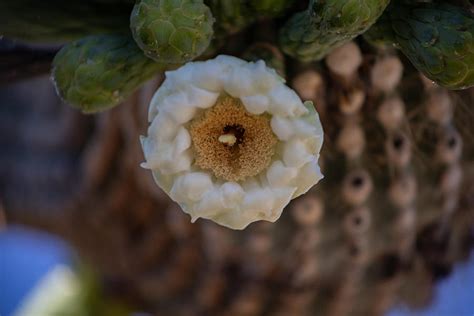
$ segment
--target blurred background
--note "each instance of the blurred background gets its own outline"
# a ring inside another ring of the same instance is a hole
[[[314,100],[322,118],[326,136],[322,154],[323,181],[306,194],[290,203],[277,223],[256,222],[243,231],[232,231],[205,220],[194,223],[155,185],[150,172],[139,167],[143,159],[138,137],[146,132],[148,102],[164,77],[155,77],[117,108],[95,115],[85,115],[65,104],[57,96],[49,76],[50,62],[59,47],[52,45],[30,46],[2,39],[0,47],[0,315],[399,315],[474,316],[474,91],[450,92],[431,83],[393,51],[373,51],[359,42],[353,42],[337,54],[329,55],[324,65],[289,64],[289,83],[304,99]],[[349,78],[337,74],[337,66],[355,47],[362,51],[363,58]]]

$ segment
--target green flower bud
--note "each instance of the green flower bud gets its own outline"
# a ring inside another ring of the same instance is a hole
[[[382,13],[388,4],[390,0],[331,0],[323,1],[311,0],[308,9],[305,11],[297,13],[285,24],[280,33],[280,46],[285,53],[304,62],[308,62],[322,59],[329,51],[338,46],[365,32],[378,18]]]
[[[90,36],[66,45],[58,52],[53,61],[52,77],[58,93],[64,100],[85,113],[92,113],[102,111],[117,105],[122,101],[144,82],[161,70],[163,66],[146,57],[130,36],[114,35],[103,35],[101,36]]]
[[[449,89],[463,89],[474,86],[474,16],[467,10],[446,4],[436,3],[426,3],[407,6],[400,5],[392,6],[387,12],[367,35],[370,41],[377,42],[383,41],[392,44],[403,52],[418,70],[424,73],[426,77]]]
[[[130,18],[130,25],[134,39],[138,45],[145,53],[145,55],[159,62],[166,63],[184,63],[197,57],[203,53],[209,45],[213,34],[212,26],[214,19],[209,8],[204,4],[202,0],[141,0],[135,5]]]

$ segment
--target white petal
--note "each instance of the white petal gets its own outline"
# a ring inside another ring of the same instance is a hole
[[[187,150],[181,153],[177,156],[175,153],[176,149],[174,144],[166,143],[162,143],[157,146],[152,147],[150,151],[150,146],[144,147],[145,151],[146,163],[142,164],[143,167],[151,169],[158,169],[161,173],[166,174],[172,174],[177,173],[183,171],[189,170],[193,159],[190,150]]]
[[[164,113],[159,114],[161,115],[156,116],[148,130],[148,136],[158,141],[170,141],[176,136],[179,126],[170,116]]]
[[[145,140],[149,144],[146,148],[145,152],[145,156],[147,161],[146,163],[149,168],[153,169],[157,169],[166,168],[170,165],[173,160],[174,154],[174,148],[173,144],[169,143],[161,143],[159,144],[149,139]]]
[[[223,90],[223,77],[229,74],[230,68],[229,66],[216,61],[217,60],[211,60],[204,62],[198,62],[194,63],[194,66],[191,83],[196,86],[203,89],[213,92],[218,93]]]
[[[175,155],[179,155],[180,154],[191,146],[191,138],[189,133],[187,129],[183,127],[181,127],[178,132],[176,137],[174,140],[175,149],[174,150]]]
[[[163,168],[162,172],[165,174],[169,174],[181,172],[190,170],[193,159],[193,157],[190,150],[186,150],[173,160],[169,162],[169,167],[167,168]]]
[[[214,188],[214,189],[207,191],[202,198],[195,207],[192,214],[194,221],[198,217],[207,217],[222,213],[225,209],[225,206],[223,202],[221,190]]]
[[[254,114],[258,115],[263,113],[268,110],[269,102],[269,98],[263,95],[254,95],[252,96],[247,96],[241,97],[242,102],[244,105],[246,110],[251,113]]]
[[[286,117],[292,117],[302,115],[307,113],[308,111],[304,106],[297,94],[294,91],[282,84],[275,86],[269,93],[270,103],[269,112],[274,115],[280,115]]]
[[[234,67],[240,67],[247,64],[247,62],[246,61],[233,56],[225,55],[220,55],[215,58],[215,61],[220,63],[224,65],[228,65]]]
[[[192,157],[191,153],[188,149],[191,144],[191,139],[187,130],[183,127],[181,127],[172,143],[163,140],[159,141],[153,137],[142,138],[142,144],[146,161],[142,166],[146,168],[155,169],[160,169],[165,174],[175,173],[189,169],[192,161]]]
[[[293,138],[284,145],[283,160],[286,166],[294,167],[299,168],[305,163],[310,161],[314,156],[309,153],[306,145],[304,141],[300,139]]]
[[[246,67],[234,67],[231,72],[229,76],[225,80],[224,85],[224,89],[227,93],[233,97],[237,98],[254,94],[258,91],[257,90],[251,79],[252,75],[252,71]]]
[[[278,160],[274,162],[270,166],[267,171],[267,177],[269,184],[273,187],[285,186],[289,184],[298,173],[298,169],[291,167],[286,167],[282,161]]]
[[[152,175],[154,180],[162,190],[169,194],[170,191],[174,183],[176,178],[176,174],[166,175],[162,174],[161,172],[156,169],[152,171]]]
[[[305,193],[313,186],[317,183],[324,177],[321,172],[316,158],[309,162],[304,165],[299,171],[298,177],[296,181],[298,184],[298,188],[294,194],[293,199],[300,195]]]
[[[253,218],[254,220],[263,219],[271,215],[271,211],[273,206],[274,200],[274,196],[269,188],[263,188],[246,192],[242,206],[242,211],[245,216]]]
[[[204,193],[212,189],[213,185],[210,175],[206,173],[202,172],[192,172],[179,177],[175,182],[171,190],[170,195],[174,200],[180,202],[199,201],[203,197]]]
[[[270,123],[271,125],[272,130],[280,140],[285,141],[289,140],[293,135],[295,131],[294,130],[293,125],[291,120],[276,115],[274,116],[273,116]]]
[[[248,192],[247,191],[258,189],[260,188],[260,184],[258,182],[255,178],[249,178],[245,180],[243,181],[245,182],[241,183],[241,184],[244,190],[244,191]]]
[[[188,85],[192,81],[192,77],[193,71],[196,66],[196,63],[190,62],[175,70],[167,71],[165,72],[166,80],[162,83],[166,86],[178,90],[176,88]]]
[[[141,136],[140,139],[142,146],[144,154],[145,160],[147,160],[143,163],[141,165],[142,168],[151,169],[153,169],[157,167],[156,158],[155,158],[157,151],[156,149],[157,143],[149,137],[145,137]]]
[[[321,137],[317,135],[313,135],[313,136],[306,137],[304,140],[304,142],[309,153],[319,156],[319,153],[322,146],[323,141]]]
[[[232,182],[225,182],[221,187],[223,201],[224,205],[228,208],[236,208],[241,202],[245,195],[245,193],[242,188],[238,183]]]
[[[305,108],[308,110],[308,114],[300,118],[303,120],[307,122],[316,128],[316,130],[315,135],[320,135],[322,139],[324,134],[321,122],[319,118],[319,116],[312,102],[310,101],[305,101],[304,104]]]
[[[304,136],[308,136],[317,135],[317,130],[316,126],[303,119],[295,119],[293,122],[293,127],[295,130],[296,134]]]
[[[189,86],[186,90],[188,99],[188,103],[191,104],[196,107],[203,108],[203,109],[208,108],[214,105],[219,97],[219,93],[211,92],[210,91],[193,86]]]
[[[148,114],[148,121],[151,122],[159,112],[159,106],[164,98],[165,98],[173,93],[173,90],[168,88],[164,86],[164,82],[151,99]]]
[[[190,104],[186,93],[181,92],[169,96],[164,99],[161,104],[162,104],[160,108],[166,113],[172,117],[177,123],[182,124],[186,123],[193,118],[196,112],[197,108],[191,104]]]
[[[280,216],[282,212],[286,205],[288,205],[293,195],[297,189],[298,188],[292,187],[281,187],[283,188],[278,188],[272,189],[273,193],[275,197],[274,204],[272,210],[272,215],[270,219],[268,220],[275,221],[280,217]]]
[[[254,63],[251,63],[248,65],[251,69],[253,73],[251,77],[246,80],[251,80],[253,85],[262,93],[267,93],[274,87],[279,84],[285,83],[283,79],[279,76],[274,69],[267,68],[263,60],[259,60]]]

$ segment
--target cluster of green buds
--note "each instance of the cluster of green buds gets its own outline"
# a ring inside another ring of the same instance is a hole
[[[173,69],[175,65],[184,63],[197,57],[203,53],[209,45],[213,34],[213,27],[214,19],[208,7],[200,0],[143,0],[136,3],[131,12],[130,21],[130,34],[92,35],[78,40],[64,46],[53,61],[53,78],[59,95],[68,102],[79,108],[85,113],[91,113],[101,111],[117,105],[151,77],[166,69]]]
[[[377,23],[366,35],[369,40],[386,44],[392,45],[401,50],[417,69],[430,79],[439,84],[449,89],[465,89],[474,85],[474,16],[467,9],[458,7],[445,3],[428,3],[412,5],[402,5],[395,2],[391,5]]]
[[[248,40],[259,36],[260,26],[245,34],[250,25],[257,23],[277,32],[264,34],[265,40],[278,45],[281,66],[286,64],[285,58],[292,58],[304,63],[319,61],[336,48],[362,34],[372,44],[388,44],[396,47],[429,79],[449,89],[464,89],[474,85],[474,16],[471,9],[437,1],[369,0],[300,0],[244,0],[124,0],[70,1],[65,5],[57,1],[5,0],[0,5],[0,19],[7,22],[0,25],[0,34],[10,38],[17,38],[30,41],[73,41],[64,46],[53,62],[53,76],[59,95],[66,101],[87,113],[102,111],[118,104],[153,75],[197,59],[204,60],[223,52],[244,57]],[[253,60],[267,58],[265,50],[262,56],[255,56],[256,49],[249,57]],[[304,11],[294,12],[306,7]]]

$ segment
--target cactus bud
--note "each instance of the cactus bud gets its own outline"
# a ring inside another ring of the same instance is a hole
[[[185,0],[181,1],[169,0],[142,0],[136,3],[130,17],[130,27],[134,38],[139,47],[145,52],[145,55],[159,62],[166,63],[183,63],[191,60],[197,57],[203,53],[209,45],[213,34],[212,26],[214,19],[210,10],[201,0]]]
[[[85,113],[92,113],[102,111],[120,103],[140,85],[162,69],[162,65],[155,63],[144,55],[142,51],[138,48],[130,36],[114,35],[102,35],[100,36],[90,36],[66,45],[56,55],[53,62],[52,76],[57,92],[64,100]]]
[[[419,3],[407,5],[392,4],[387,11],[377,23],[375,27],[368,32],[367,37],[374,42],[378,40],[390,43],[401,50],[413,64],[419,70],[428,78],[449,89],[464,89],[474,85],[474,39],[474,15],[465,9],[442,3]]]

